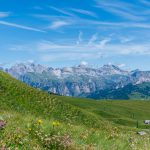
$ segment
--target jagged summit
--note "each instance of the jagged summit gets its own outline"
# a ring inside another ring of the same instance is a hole
[[[26,63],[18,63],[11,67],[7,69],[6,68],[6,72],[7,72],[12,75],[12,76],[17,77],[20,75],[22,75],[30,72],[41,73],[42,73],[42,72],[47,70],[47,67],[43,66],[39,64],[29,63],[30,62]]]
[[[82,62],[81,64],[75,67],[70,67],[58,68],[46,67],[42,65],[33,63],[20,63],[16,64],[8,69],[6,69],[6,73],[7,72],[12,75],[16,77],[18,76],[16,75],[22,75],[30,72],[37,73],[43,73],[44,71],[47,72],[51,73],[57,76],[64,76],[64,74],[76,74],[81,75],[79,74],[86,75],[96,75],[94,76],[100,75],[104,75],[121,74],[127,74],[128,72],[121,69],[117,66],[113,65],[105,65],[102,67],[98,69],[90,67],[84,62],[84,63]]]
[[[105,65],[99,69],[103,72],[103,74],[109,75],[114,74],[128,74],[128,71],[123,70],[116,65],[108,64],[106,65]]]

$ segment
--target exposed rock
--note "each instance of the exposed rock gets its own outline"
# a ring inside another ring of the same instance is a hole
[[[126,85],[131,84],[135,85],[138,84],[145,82],[150,82],[150,71],[145,71],[135,70],[130,72],[122,69],[117,66],[113,65],[104,65],[103,67],[97,68],[93,68],[84,63],[78,66],[72,67],[57,68],[47,67],[38,64],[30,63],[24,64],[26,63],[21,63],[13,66],[8,69],[5,69],[6,73],[7,72],[16,78],[34,87],[39,88],[46,91],[56,93],[61,95],[74,96],[78,96],[85,95],[91,93],[93,93],[99,90],[102,90],[109,89],[113,90],[125,87]]]

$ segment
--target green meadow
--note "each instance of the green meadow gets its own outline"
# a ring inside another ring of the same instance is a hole
[[[0,149],[21,150],[110,150],[108,149],[117,150],[150,150],[150,125],[145,125],[143,120],[150,120],[150,101],[127,100],[129,101],[121,100],[97,100],[76,98],[52,95],[34,88],[30,87],[11,77],[7,74],[3,72],[0,72],[0,122],[6,124],[2,127],[0,127]],[[143,135],[137,134],[138,131],[143,131],[147,134]]]

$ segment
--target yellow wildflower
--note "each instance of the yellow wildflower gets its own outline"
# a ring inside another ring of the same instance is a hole
[[[57,126],[60,126],[60,122],[58,120],[57,122]]]
[[[30,128],[27,130],[31,131],[33,129]]]
[[[37,122],[38,124],[42,124],[43,122],[43,121],[39,119]]]
[[[58,121],[53,121],[52,124],[54,126],[60,126],[60,122]]]
[[[52,123],[53,126],[56,126],[56,122],[54,120]]]

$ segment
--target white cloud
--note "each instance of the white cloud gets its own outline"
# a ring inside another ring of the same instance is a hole
[[[114,14],[116,14],[116,15],[130,20],[137,21],[145,20],[145,17],[134,15],[130,13],[120,10],[114,9],[115,8],[110,8],[100,7]]]
[[[10,12],[0,12],[0,18],[4,18],[10,16]]]
[[[78,9],[72,8],[70,10],[74,11],[74,12],[78,13],[89,16],[96,17],[97,19],[97,16],[94,12],[82,9]]]
[[[102,40],[101,40],[98,46],[98,48],[104,48],[104,45],[105,47],[107,43],[111,41],[111,38],[106,38]]]
[[[46,41],[40,43],[37,48],[40,53],[51,54],[54,58],[56,52],[58,54],[57,58],[59,55],[65,57],[63,58],[68,58],[70,54],[70,56],[74,57],[73,55],[77,56],[81,58],[83,56],[99,57],[104,56],[108,56],[127,55],[150,55],[150,44],[137,44],[137,43],[125,45],[121,43],[119,44],[112,43],[108,43],[113,39],[106,37],[98,43],[97,41],[92,44],[93,45],[88,45],[88,43],[83,43],[79,45],[69,44],[66,43],[62,44],[55,44],[50,42],[46,42]]]
[[[72,16],[70,17],[74,16],[75,16],[75,15],[66,11],[62,9],[57,8],[52,6],[50,6],[50,8],[62,14],[64,14],[68,16]]]
[[[140,21],[148,19],[147,17],[143,15],[143,8],[141,6],[133,5],[133,4],[121,1],[114,1],[113,3],[110,1],[109,0],[107,1],[101,0],[103,1],[95,0],[97,5],[94,7],[97,7],[113,14],[117,16],[119,16],[126,19],[134,21]],[[142,11],[139,11],[140,10]]]
[[[99,25],[106,26],[114,27],[127,28],[137,28],[150,29],[150,24],[146,23],[141,23],[127,22],[107,22],[95,21],[91,21],[87,20],[87,25],[88,23],[91,24]]]
[[[109,44],[104,47],[105,52],[103,52],[111,56],[124,55],[150,55],[150,50],[149,46],[150,46],[149,44],[141,44],[133,43],[135,44],[130,44],[126,45],[122,44]]]
[[[97,29],[97,31],[100,27],[109,28],[122,28],[120,29],[129,28],[133,28],[146,29],[150,29],[150,24],[145,22],[137,22],[133,21],[127,22],[129,21],[114,22],[95,20],[88,19],[84,19],[79,17],[63,16],[49,15],[38,14],[36,15],[31,15],[35,17],[36,17],[49,21],[53,21],[52,25],[51,26],[55,28],[55,24],[56,26],[56,27],[60,25],[60,27],[70,25],[69,27],[72,28],[79,28]],[[59,21],[62,21],[63,23],[59,23]]]
[[[80,31],[79,34],[78,39],[76,43],[78,45],[83,41],[82,37],[83,39],[82,35],[83,37],[83,32]]]
[[[35,61],[31,59],[27,60],[27,63],[35,63]]]
[[[120,68],[122,68],[126,67],[126,64],[118,64],[117,66]]]
[[[88,64],[89,63],[85,61],[81,61],[80,64],[82,66],[87,66]]]
[[[97,33],[93,35],[92,36],[89,41],[88,44],[89,45],[93,44],[98,38],[98,34]]]
[[[125,37],[121,36],[123,37],[119,37],[120,42],[123,43],[131,42],[134,38],[132,37]]]
[[[55,21],[47,28],[52,29],[57,29],[62,27],[65,26],[71,25],[71,23],[66,21]]]
[[[22,25],[17,24],[4,21],[0,21],[1,26],[2,25],[9,26],[22,29],[27,30],[39,32],[45,32],[45,31],[35,28]]]
[[[74,46],[67,44],[68,45],[64,44],[65,45],[60,44],[56,44],[52,42],[47,41],[43,41],[39,43],[38,42],[37,48],[38,50],[43,52],[55,50],[67,49],[65,50],[73,48]]]
[[[139,43],[131,42],[127,44],[115,42],[113,41],[114,37],[109,35],[109,36],[103,38],[101,37],[102,40],[97,40],[99,39],[96,34],[92,35],[90,39],[85,41],[83,41],[82,36],[83,32],[80,32],[79,35],[79,40],[78,38],[80,44],[76,44],[75,42],[76,38],[71,42],[62,42],[61,40],[59,44],[59,42],[41,41],[36,43],[28,44],[28,46],[19,46],[13,47],[12,51],[13,50],[17,51],[18,50],[28,50],[29,54],[31,52],[37,54],[38,54],[39,59],[44,62],[54,62],[59,60],[60,61],[66,61],[66,57],[68,61],[80,61],[84,60],[86,61],[88,60],[103,59],[106,57],[126,56],[141,56],[150,55],[150,44],[148,43]],[[93,41],[89,43],[89,41]],[[91,38],[94,37],[95,35],[95,38]]]

